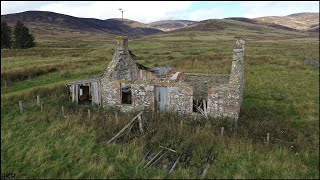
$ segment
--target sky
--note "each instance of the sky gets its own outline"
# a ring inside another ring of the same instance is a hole
[[[48,11],[65,14],[77,17],[104,19],[115,18],[121,18],[120,8],[124,9],[124,18],[146,23],[162,20],[193,20],[197,21],[209,19],[220,19],[230,17],[240,17],[253,18],[265,16],[285,16],[291,14],[305,12],[315,12],[319,13],[319,1],[127,1],[129,2],[123,1],[1,1],[1,15],[21,12],[33,10]]]

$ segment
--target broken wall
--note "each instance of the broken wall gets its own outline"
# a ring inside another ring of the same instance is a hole
[[[230,75],[219,75],[211,74],[191,73],[184,73],[185,77],[185,82],[189,84],[189,85],[193,87],[193,93],[194,99],[199,99],[199,100],[203,99],[207,99],[208,91],[210,87],[217,87],[223,85],[228,84]]]
[[[243,38],[236,39],[235,47],[233,51],[233,57],[231,70],[229,83],[220,87],[215,87],[209,88],[208,95],[208,100],[207,104],[208,114],[215,117],[230,117],[236,120],[239,118],[240,110],[242,102],[243,97],[244,77],[244,46],[245,42]]]
[[[137,83],[135,84],[131,84],[132,96],[132,105],[137,109],[149,109],[149,108],[153,110],[154,108],[154,86],[152,85],[145,84],[141,83]]]
[[[193,88],[190,86],[186,84],[178,84],[180,85],[168,87],[169,101],[169,109],[173,111],[175,111],[179,113],[184,114],[192,113],[193,111]]]
[[[119,45],[118,46],[110,63],[108,67],[106,72],[104,73],[103,78],[105,78],[113,80],[120,80],[118,79],[127,80],[137,80],[139,76],[139,69],[137,65],[128,48],[128,39],[129,38],[125,37],[123,39],[119,39],[117,43]]]
[[[238,119],[240,110],[239,108],[240,106],[239,101],[240,95],[235,91],[231,89],[227,86],[223,87],[214,87],[209,89],[208,93],[207,110],[209,115],[215,117],[230,117],[236,119]]]
[[[120,82],[116,81],[108,81],[108,79],[101,79],[101,98],[103,107],[111,105],[120,105],[121,103],[121,91]]]

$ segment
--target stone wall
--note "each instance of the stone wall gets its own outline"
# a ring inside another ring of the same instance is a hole
[[[102,106],[104,107],[108,106],[117,105],[121,104],[121,96],[120,92],[121,88],[120,86],[120,82],[108,80],[109,79],[101,79],[101,98]]]
[[[169,101],[169,108],[171,111],[175,111],[179,113],[184,114],[192,113],[193,109],[193,88],[190,86],[186,84],[178,84],[180,85],[168,87]]]
[[[192,88],[193,86],[194,95],[193,93],[194,99],[199,99],[199,100],[203,99],[207,99],[208,91],[210,87],[217,87],[222,86],[228,83],[229,81],[229,75],[220,75],[210,74],[192,73],[184,73],[185,78],[185,82],[188,83]]]
[[[141,83],[137,83],[135,84],[131,84],[132,96],[132,105],[137,109],[146,109],[151,108],[149,109],[154,109],[154,86]]]
[[[238,119],[240,110],[239,108],[240,106],[239,101],[240,95],[235,91],[231,89],[227,86],[223,87],[214,87],[209,89],[208,94],[207,108],[208,114],[214,117],[230,117],[236,119]]]
[[[209,88],[208,93],[208,97],[207,106],[208,114],[215,117],[230,117],[236,120],[239,118],[240,110],[242,102],[243,97],[244,79],[244,46],[245,42],[243,38],[237,38],[236,41],[235,47],[233,51],[233,57],[231,70],[229,83],[220,87],[213,87]]]

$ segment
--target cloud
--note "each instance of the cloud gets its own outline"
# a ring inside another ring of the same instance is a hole
[[[14,13],[22,12],[23,11],[34,10],[38,9],[38,7],[46,3],[47,2],[39,1],[1,1],[1,15],[5,14]]]
[[[124,18],[138,21],[148,23],[161,20],[180,19],[195,20],[216,19],[230,17],[246,17],[251,18],[265,16],[282,16],[302,12],[319,12],[319,2],[315,1],[311,2],[306,1],[284,2],[274,2],[270,1],[264,2],[242,2],[238,1],[220,2],[213,2],[177,1],[167,1],[163,2],[159,1],[131,1],[127,2],[121,1],[1,1],[1,14],[16,13],[31,10],[51,11],[53,12],[65,14],[77,17],[105,19],[114,18],[121,18],[120,8],[124,8]]]
[[[101,19],[116,18],[120,18],[122,13],[117,9],[121,8],[124,9],[124,18],[130,19],[147,23],[158,20],[161,20],[173,18],[177,16],[177,14],[181,13],[188,9],[193,4],[190,1],[186,2],[177,2],[173,1],[163,2],[155,1],[157,2],[137,1],[133,2],[133,1],[128,2],[120,1],[108,2],[98,1],[96,2],[57,2],[48,4],[40,7],[40,10],[47,11],[51,11],[70,15],[78,17],[96,18]]]
[[[216,8],[213,8],[209,9],[201,9],[193,11],[186,16],[188,20],[201,21],[201,20],[212,19],[216,19],[223,18],[224,16],[224,10],[222,9]]]
[[[283,2],[279,1],[252,1],[248,2],[239,2],[245,13],[244,12],[243,16],[249,18],[253,18],[265,16],[284,16],[296,13],[307,12],[319,12],[319,1],[293,1],[291,2],[287,1]]]

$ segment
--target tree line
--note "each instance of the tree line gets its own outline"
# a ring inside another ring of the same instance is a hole
[[[32,34],[29,32],[29,28],[24,25],[21,21],[18,21],[14,27],[14,29],[12,32],[12,28],[5,22],[1,22],[1,49],[6,48],[15,48],[19,49],[30,48],[36,46],[35,40],[33,34]]]

